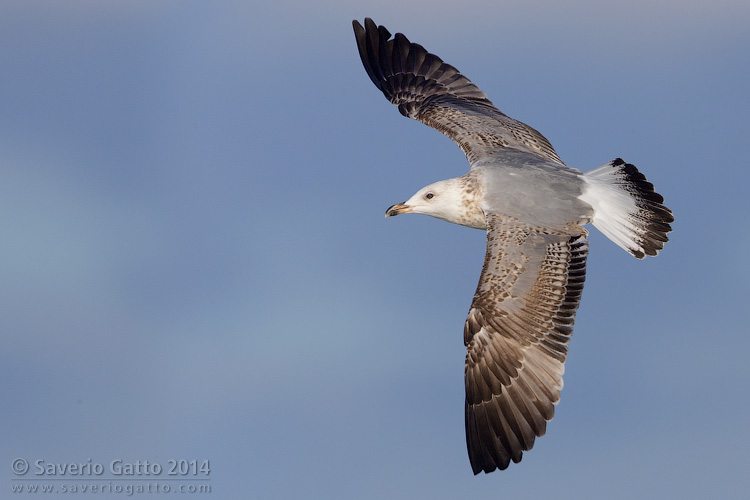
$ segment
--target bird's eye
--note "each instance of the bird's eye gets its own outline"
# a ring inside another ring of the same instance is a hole
[[[425,196],[426,199],[432,199],[434,196],[434,194],[432,193],[427,193]]]

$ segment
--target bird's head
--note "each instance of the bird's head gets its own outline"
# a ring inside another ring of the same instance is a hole
[[[465,195],[462,184],[455,179],[447,179],[427,186],[421,189],[405,202],[393,205],[386,210],[385,216],[389,217],[407,213],[415,213],[428,215],[454,223],[460,223],[466,209],[463,202]]]

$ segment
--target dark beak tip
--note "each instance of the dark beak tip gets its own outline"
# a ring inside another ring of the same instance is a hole
[[[403,213],[407,213],[411,211],[411,207],[406,206],[404,201],[404,203],[398,203],[393,205],[386,210],[385,217],[390,217],[402,214]]]

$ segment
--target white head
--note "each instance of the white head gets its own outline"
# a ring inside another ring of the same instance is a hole
[[[407,213],[416,213],[428,215],[453,223],[475,227],[477,225],[472,223],[477,217],[477,210],[481,215],[481,222],[484,226],[484,218],[483,214],[473,201],[466,189],[467,185],[464,178],[454,178],[433,183],[421,189],[405,202],[391,206],[386,211],[386,217]]]

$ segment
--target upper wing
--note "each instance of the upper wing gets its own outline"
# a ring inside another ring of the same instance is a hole
[[[416,119],[440,131],[459,145],[471,163],[480,158],[491,155],[504,148],[520,150],[563,165],[551,144],[536,130],[507,116],[497,109],[482,91],[454,67],[445,63],[437,56],[429,53],[419,44],[411,43],[403,34],[397,33],[394,38],[384,26],[377,27],[371,19],[366,18],[364,28],[355,20],[353,26],[361,59],[370,79],[399,110],[404,116]]]
[[[533,448],[535,437],[545,434],[546,424],[554,415],[554,406],[559,400],[567,348],[583,288],[588,247],[585,229],[576,234],[547,234],[516,220],[489,214],[487,218],[487,250],[479,284],[465,325],[464,338],[467,349],[465,372],[466,395],[465,420],[468,452],[474,474],[507,468],[510,461],[519,462],[523,451]]]

